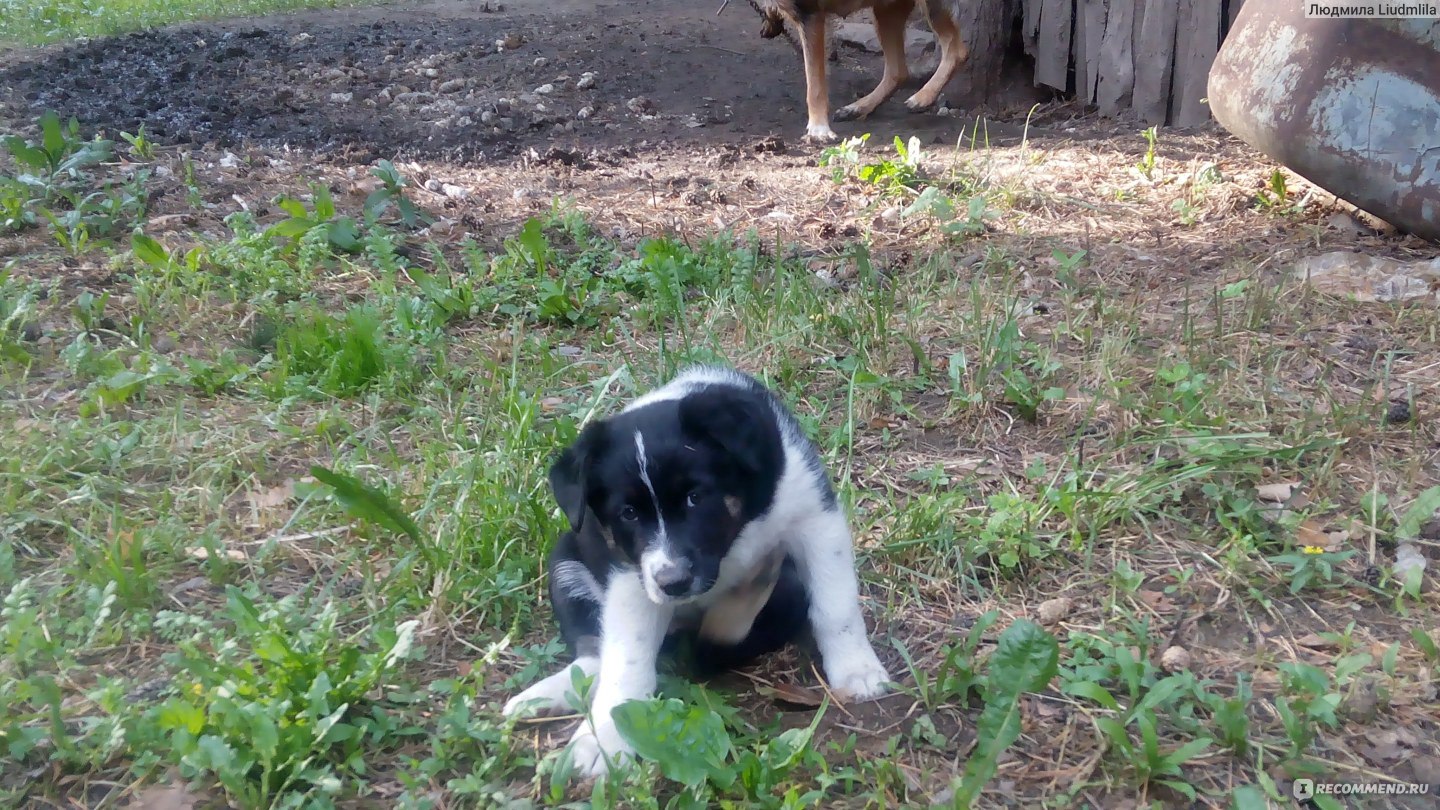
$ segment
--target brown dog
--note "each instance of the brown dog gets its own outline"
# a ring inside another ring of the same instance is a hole
[[[884,58],[884,72],[879,84],[872,92],[835,112],[835,120],[863,119],[869,115],[910,77],[904,49],[906,20],[918,3],[940,43],[941,58],[934,73],[924,86],[904,102],[911,111],[918,112],[930,108],[969,54],[956,22],[958,6],[963,0],[749,0],[763,16],[762,36],[769,38],[782,33],[787,22],[799,30],[805,70],[808,122],[805,140],[812,142],[831,142],[838,139],[831,128],[826,70],[826,37],[828,16],[846,17],[866,7],[872,10],[875,28]]]

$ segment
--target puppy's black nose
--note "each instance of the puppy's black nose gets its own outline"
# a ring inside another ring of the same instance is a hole
[[[690,562],[686,561],[669,562],[655,571],[654,578],[657,585],[666,594],[672,596],[682,596],[689,591],[693,581]]]

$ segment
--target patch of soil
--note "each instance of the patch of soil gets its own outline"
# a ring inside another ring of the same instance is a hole
[[[142,123],[157,142],[296,148],[362,162],[379,157],[470,163],[557,143],[603,148],[651,141],[710,142],[777,134],[794,139],[804,133],[804,74],[798,53],[785,39],[761,40],[757,15],[742,3],[717,16],[712,8],[652,0],[601,4],[567,0],[508,0],[504,3],[447,1],[422,5],[333,10],[211,24],[195,24],[12,54],[0,60],[0,124],[24,127],[46,108],[94,125],[134,132]],[[836,124],[841,135],[871,131],[882,144],[894,134],[917,135],[924,142],[950,142],[965,126],[946,115],[907,113],[903,90],[868,122]],[[829,68],[834,109],[869,91],[882,70],[879,55],[842,47]]]

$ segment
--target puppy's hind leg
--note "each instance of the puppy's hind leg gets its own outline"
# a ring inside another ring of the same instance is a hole
[[[958,69],[968,58],[968,50],[963,37],[954,19],[946,10],[948,3],[943,0],[929,0],[926,10],[931,27],[935,33],[941,49],[941,58],[934,73],[924,86],[904,103],[911,112],[920,112],[933,106]]]
[[[905,48],[905,24],[914,6],[914,0],[896,0],[892,3],[878,5],[873,8],[874,25],[884,58],[884,72],[878,85],[871,93],[835,112],[835,120],[863,119],[868,116],[894,93],[909,77]]]

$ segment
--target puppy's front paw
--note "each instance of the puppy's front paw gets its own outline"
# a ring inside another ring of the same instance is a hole
[[[840,657],[835,662],[825,661],[828,682],[832,690],[848,699],[862,701],[877,697],[887,691],[890,679],[887,671],[872,649],[868,647]]]
[[[505,717],[520,716],[549,716],[568,713],[573,710],[568,694],[571,687],[568,669],[552,675],[534,684],[509,700],[503,707],[502,712]]]
[[[624,740],[613,721],[601,721],[593,726],[588,722],[582,724],[570,741],[571,761],[576,771],[586,777],[597,777],[609,771],[612,766],[622,766],[632,759],[635,750]]]
[[[847,121],[867,118],[871,110],[865,110],[854,104],[850,104],[835,111],[833,115],[833,119],[839,121]]]
[[[825,144],[832,143],[838,140],[838,137],[827,123],[809,124],[804,139],[806,143]]]

